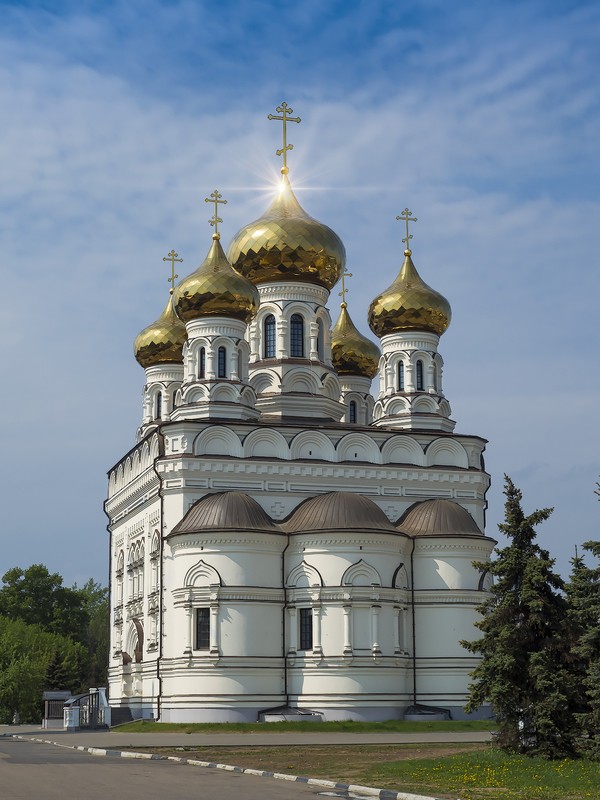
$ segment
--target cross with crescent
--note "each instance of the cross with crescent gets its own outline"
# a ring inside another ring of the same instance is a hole
[[[405,245],[405,254],[410,255],[410,250],[409,243],[413,236],[409,234],[409,227],[408,225],[409,221],[417,221],[417,219],[411,216],[412,212],[407,208],[405,208],[401,215],[396,216],[396,220],[404,220],[406,224],[406,238],[401,240]]]
[[[345,285],[345,278],[351,277],[354,275],[347,271],[345,266],[344,270],[341,274],[342,291],[338,293],[342,298],[342,307],[346,308],[346,301],[345,297],[348,291]]]
[[[287,143],[287,130],[286,126],[288,121],[298,123],[302,122],[300,117],[292,117],[288,115],[293,113],[293,109],[289,107],[284,100],[281,105],[276,108],[276,110],[281,116],[271,114],[267,115],[269,120],[278,120],[283,122],[283,147],[275,152],[278,156],[283,155],[283,165],[281,169],[282,174],[286,175],[289,171],[287,165],[287,151],[293,150],[293,145]]]
[[[217,188],[205,200],[206,203],[213,203],[215,207],[214,216],[209,221],[210,225],[214,226],[215,230],[213,236],[214,239],[219,239],[220,235],[218,231],[218,224],[224,222],[218,215],[218,204],[227,204],[228,200],[223,200]]]
[[[176,253],[173,248],[167,257],[163,257],[163,261],[171,261],[171,276],[167,279],[170,284],[171,282],[170,294],[172,295],[174,291],[174,282],[179,276],[175,272],[175,262],[183,263],[183,259],[178,257],[178,253]]]

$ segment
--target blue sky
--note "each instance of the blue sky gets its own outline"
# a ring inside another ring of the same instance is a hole
[[[598,399],[599,235],[600,5],[595,2],[480,0],[244,2],[0,2],[0,235],[3,287],[0,297],[0,362],[3,370],[2,467],[3,543],[0,570],[41,560],[70,582],[106,578],[106,522],[102,510],[107,470],[132,444],[140,418],[143,372],[132,357],[132,340],[162,309],[168,288],[164,256],[173,246],[185,259],[179,275],[190,274],[211,244],[204,197],[217,186],[229,201],[224,213],[223,240],[264,210],[278,167],[279,128],[265,118],[284,98],[304,121],[292,131],[291,179],[305,210],[330,225],[345,241],[351,278],[350,311],[365,333],[367,304],[392,281],[401,263],[402,230],[394,218],[407,205],[419,219],[412,232],[414,260],[425,280],[451,300],[454,321],[439,346],[445,361],[445,389],[459,431],[487,437],[486,463],[494,484],[489,496],[488,531],[493,536],[502,515],[502,473],[507,472],[523,490],[526,509],[554,505],[555,513],[538,534],[564,574],[576,543],[599,536],[600,509],[593,491],[599,472]],[[335,319],[338,298],[334,291],[330,305]]]

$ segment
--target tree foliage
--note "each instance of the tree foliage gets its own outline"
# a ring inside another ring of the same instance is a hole
[[[505,475],[505,522],[498,527],[509,539],[508,546],[498,551],[496,559],[489,564],[478,564],[479,569],[489,569],[494,578],[489,597],[480,605],[481,618],[476,624],[483,634],[477,641],[461,643],[469,650],[482,656],[474,672],[467,709],[472,711],[489,701],[492,705],[499,725],[498,744],[506,749],[554,758],[572,755],[575,751],[575,721],[573,713],[574,692],[568,665],[569,656],[566,617],[566,602],[562,594],[563,582],[553,570],[554,560],[536,542],[535,527],[550,516],[552,509],[540,509],[525,517],[521,506],[522,496],[509,477]]]
[[[600,759],[600,541],[590,541],[583,545],[584,550],[597,561],[595,567],[589,567],[582,556],[577,555],[571,560],[572,569],[569,582],[566,586],[569,628],[571,638],[572,668],[578,690],[578,709],[577,719],[579,727],[580,743],[582,750],[595,759]]]

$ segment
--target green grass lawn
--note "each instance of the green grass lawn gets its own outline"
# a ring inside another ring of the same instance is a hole
[[[126,724],[114,729],[118,732],[205,733],[248,733],[309,732],[347,732],[368,733],[442,731],[477,731],[494,730],[496,726],[492,720],[478,721],[440,721],[412,722],[397,720],[384,722],[357,722],[351,721],[329,722],[285,722],[263,723],[164,723],[148,721],[139,721]]]

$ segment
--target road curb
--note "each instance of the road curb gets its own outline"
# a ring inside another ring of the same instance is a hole
[[[93,755],[136,759],[155,760],[167,760],[190,765],[223,770],[286,781],[303,783],[313,786],[344,791],[385,800],[442,800],[434,797],[350,784],[340,783],[319,779],[240,767],[236,766],[179,757],[131,751],[125,751],[79,745],[67,745],[55,741],[14,734],[2,734],[11,738],[47,744],[55,746],[89,753]]]

